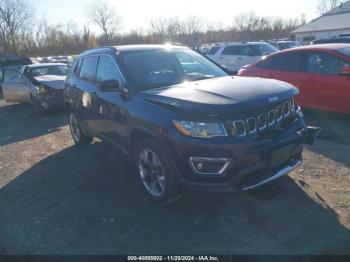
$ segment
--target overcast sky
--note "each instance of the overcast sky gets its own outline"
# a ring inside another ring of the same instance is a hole
[[[140,29],[149,30],[151,19],[163,16],[169,17],[170,16],[185,17],[191,15],[195,15],[209,21],[220,22],[227,26],[232,24],[233,18],[235,15],[243,12],[254,11],[257,15],[287,17],[300,17],[302,13],[306,15],[307,20],[317,17],[316,8],[320,0],[237,0],[176,0],[172,1],[166,0],[105,0],[112,4],[123,19],[123,26],[122,31],[127,32],[133,29]],[[35,8],[37,17],[45,15],[48,20],[53,23],[64,23],[69,20],[75,20],[80,27],[88,22],[85,16],[85,6],[91,2],[90,0],[29,0]]]

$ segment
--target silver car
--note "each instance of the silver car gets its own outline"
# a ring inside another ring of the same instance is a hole
[[[65,64],[61,63],[51,63],[47,64],[35,64],[23,66],[15,66],[2,68],[2,87],[4,99],[9,102],[31,103],[38,109],[43,110],[47,110],[53,107],[58,107],[62,106],[63,100],[64,81],[69,70]]]

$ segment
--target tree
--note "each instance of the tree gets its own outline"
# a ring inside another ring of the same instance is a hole
[[[3,43],[4,47],[4,51],[18,51],[19,40],[21,39],[21,35],[25,35],[27,30],[33,22],[34,15],[34,11],[32,7],[27,0],[0,0],[0,29],[1,39]]]
[[[320,15],[322,15],[335,8],[341,4],[342,0],[320,0],[319,5],[317,7],[317,11],[318,11]]]
[[[93,0],[86,8],[86,14],[89,20],[98,26],[103,32],[106,39],[108,40],[112,39],[113,35],[121,28],[122,19],[121,18],[114,9],[114,7],[106,2],[102,0]]]

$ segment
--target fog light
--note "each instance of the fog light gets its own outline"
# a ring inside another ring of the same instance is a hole
[[[197,164],[197,168],[198,170],[202,170],[204,167],[204,163],[201,162]]]
[[[232,159],[228,158],[208,158],[196,157],[192,157],[189,159],[189,163],[194,173],[198,175],[223,175],[231,165],[232,163]]]

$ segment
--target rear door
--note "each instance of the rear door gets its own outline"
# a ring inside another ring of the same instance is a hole
[[[301,90],[302,88],[302,78],[301,74],[302,68],[302,57],[303,57],[302,53],[294,52],[284,53],[273,56],[265,60],[263,60],[259,63],[257,65],[258,70],[257,71],[256,76],[275,79],[287,82],[297,87]]]
[[[27,81],[20,72],[14,69],[4,69],[3,72],[3,81],[2,86],[4,99],[9,102],[15,102],[28,103],[31,101],[30,96],[29,84]]]
[[[241,64],[240,60],[244,59],[239,54],[240,50],[240,46],[238,45],[229,45],[224,48],[219,56],[219,60],[218,63],[226,68],[227,68],[228,71],[233,72],[238,72],[241,66]]]
[[[305,79],[303,86],[304,89],[308,95],[306,101],[309,107],[338,112],[350,112],[350,77],[339,74],[342,68],[346,66],[350,66],[350,64],[338,57],[329,53],[323,52],[310,52],[306,54]]]
[[[79,74],[75,82],[73,87],[77,94],[76,94],[79,105],[77,109],[78,111],[79,120],[82,124],[82,128],[90,134],[95,136],[97,133],[96,120],[96,116],[94,110],[94,100],[97,95],[96,84],[96,74],[97,56],[90,56],[82,59]]]

